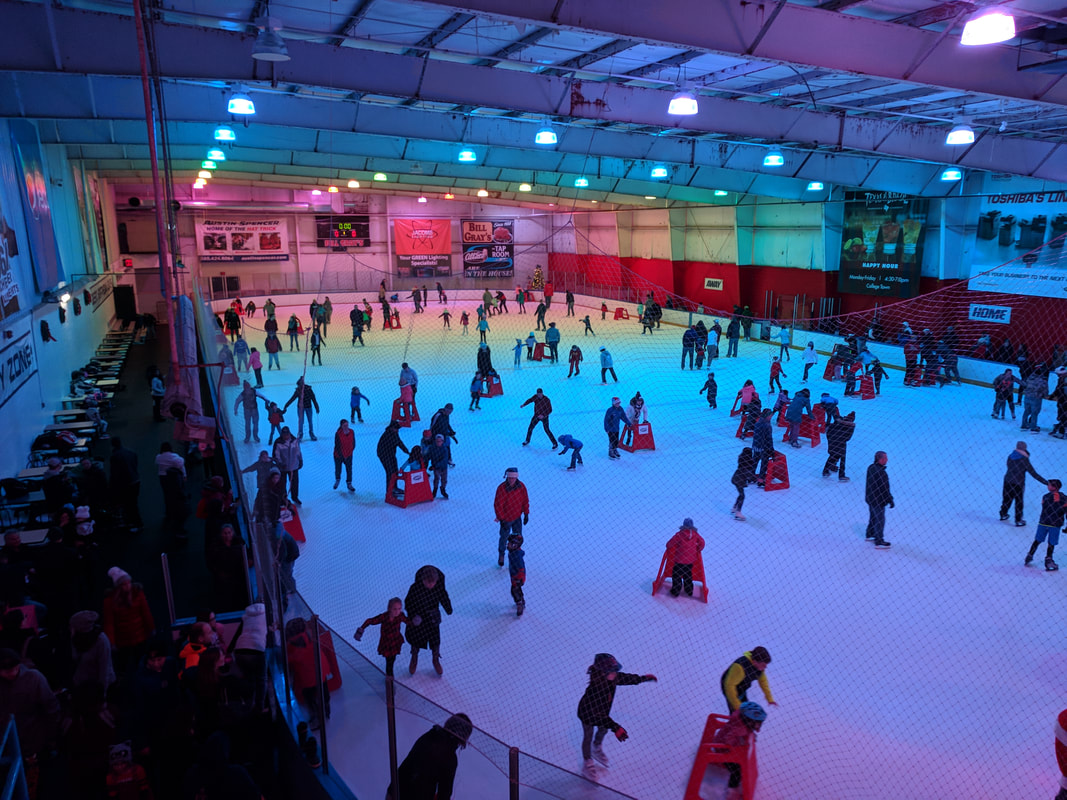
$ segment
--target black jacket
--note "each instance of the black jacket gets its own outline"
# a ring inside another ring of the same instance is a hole
[[[1004,478],[1004,484],[1019,485],[1024,484],[1027,472],[1044,485],[1047,481],[1037,473],[1030,463],[1029,456],[1016,448],[1007,458],[1007,469]]]
[[[855,423],[846,419],[840,418],[827,427],[826,434],[829,453],[843,453],[846,449],[847,444],[855,432]]]
[[[404,800],[451,800],[458,762],[456,750],[460,740],[439,726],[434,726],[431,730],[419,737],[398,768],[399,793],[395,792],[392,783],[387,791],[387,798],[398,796]]]
[[[110,460],[110,485],[113,490],[129,487],[140,482],[140,478],[138,470],[138,458],[136,453],[124,447],[113,451]]]
[[[495,373],[491,363],[491,353],[489,347],[479,348],[477,355],[477,370],[482,373],[483,377]]]
[[[608,681],[605,674],[594,668],[590,673],[590,681],[578,705],[577,715],[583,724],[606,728],[613,731],[619,728],[619,724],[610,718],[610,714],[617,686],[622,685],[636,685],[653,679],[630,673],[618,672],[615,681]]]
[[[868,504],[884,506],[894,502],[890,489],[890,484],[885,465],[875,462],[868,467],[867,474],[865,499]]]
[[[384,459],[395,458],[395,453],[398,446],[406,455],[410,452],[400,439],[398,431],[388,426],[380,438],[378,442],[376,451],[379,459]]]
[[[440,409],[431,417],[431,431],[435,437],[438,434],[445,436],[446,440],[449,438],[458,443],[455,433],[450,424],[450,415],[444,413],[444,409]]]

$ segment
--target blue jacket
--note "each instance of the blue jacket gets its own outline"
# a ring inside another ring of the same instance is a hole
[[[561,335],[559,329],[554,327],[549,327],[545,334],[545,339],[546,343],[558,343],[560,341]]]
[[[583,447],[583,443],[580,441],[575,439],[567,433],[556,438],[563,447],[561,454],[569,449],[579,450]]]
[[[771,417],[761,417],[754,426],[753,442],[752,447],[754,451],[768,453],[773,452],[774,448],[773,435],[773,429]]]
[[[693,328],[689,328],[683,333],[682,342],[683,348],[694,348],[699,338],[697,333]]]
[[[808,395],[798,393],[791,402],[785,414],[785,418],[791,422],[801,422],[805,411],[810,415],[812,410]]]
[[[604,422],[604,430],[607,432],[613,432],[618,433],[620,423],[630,424],[630,421],[625,412],[621,407],[612,405],[605,413]]]
[[[350,407],[354,409],[360,407],[360,401],[366,402],[369,406],[369,399],[360,393],[354,393],[350,395]]]
[[[524,560],[525,552],[522,548],[510,549],[507,551],[509,564],[509,575],[513,578],[522,573],[524,580],[525,574],[525,564]]]
[[[600,353],[600,360],[602,368],[609,368],[613,366],[613,362],[612,358],[610,354],[607,350],[602,350]]]
[[[249,347],[246,341],[242,338],[238,338],[233,347],[233,352],[235,356],[245,355],[249,355]]]

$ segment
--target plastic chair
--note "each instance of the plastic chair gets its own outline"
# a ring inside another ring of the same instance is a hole
[[[734,746],[715,742],[714,737],[717,731],[726,725],[729,720],[727,716],[712,713],[708,716],[694,762],[683,800],[702,800],[700,790],[707,767],[712,764],[736,763],[740,765],[742,770],[742,792],[744,800],[754,800],[755,789],[758,776],[758,768],[755,749],[755,735],[750,736],[747,746]]]
[[[658,573],[653,585],[652,593],[654,596],[672,574],[674,563],[672,548],[667,548],[662,558]],[[700,599],[706,604],[708,600],[708,591],[702,557],[698,552],[696,562],[694,562],[692,579],[695,583],[699,583],[701,587]]]

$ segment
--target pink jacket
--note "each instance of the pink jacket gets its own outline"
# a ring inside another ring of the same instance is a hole
[[[250,367],[254,370],[262,368],[262,363],[260,354],[258,350],[250,353],[249,362]]]
[[[673,549],[673,560],[679,564],[692,564],[696,562],[700,553],[705,548],[705,541],[694,528],[681,528],[668,542],[668,549]]]

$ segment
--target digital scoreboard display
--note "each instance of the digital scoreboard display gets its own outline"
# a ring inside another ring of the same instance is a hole
[[[319,248],[341,249],[350,247],[357,248],[370,246],[370,227],[369,216],[362,215],[315,216],[316,230],[316,243]]]

